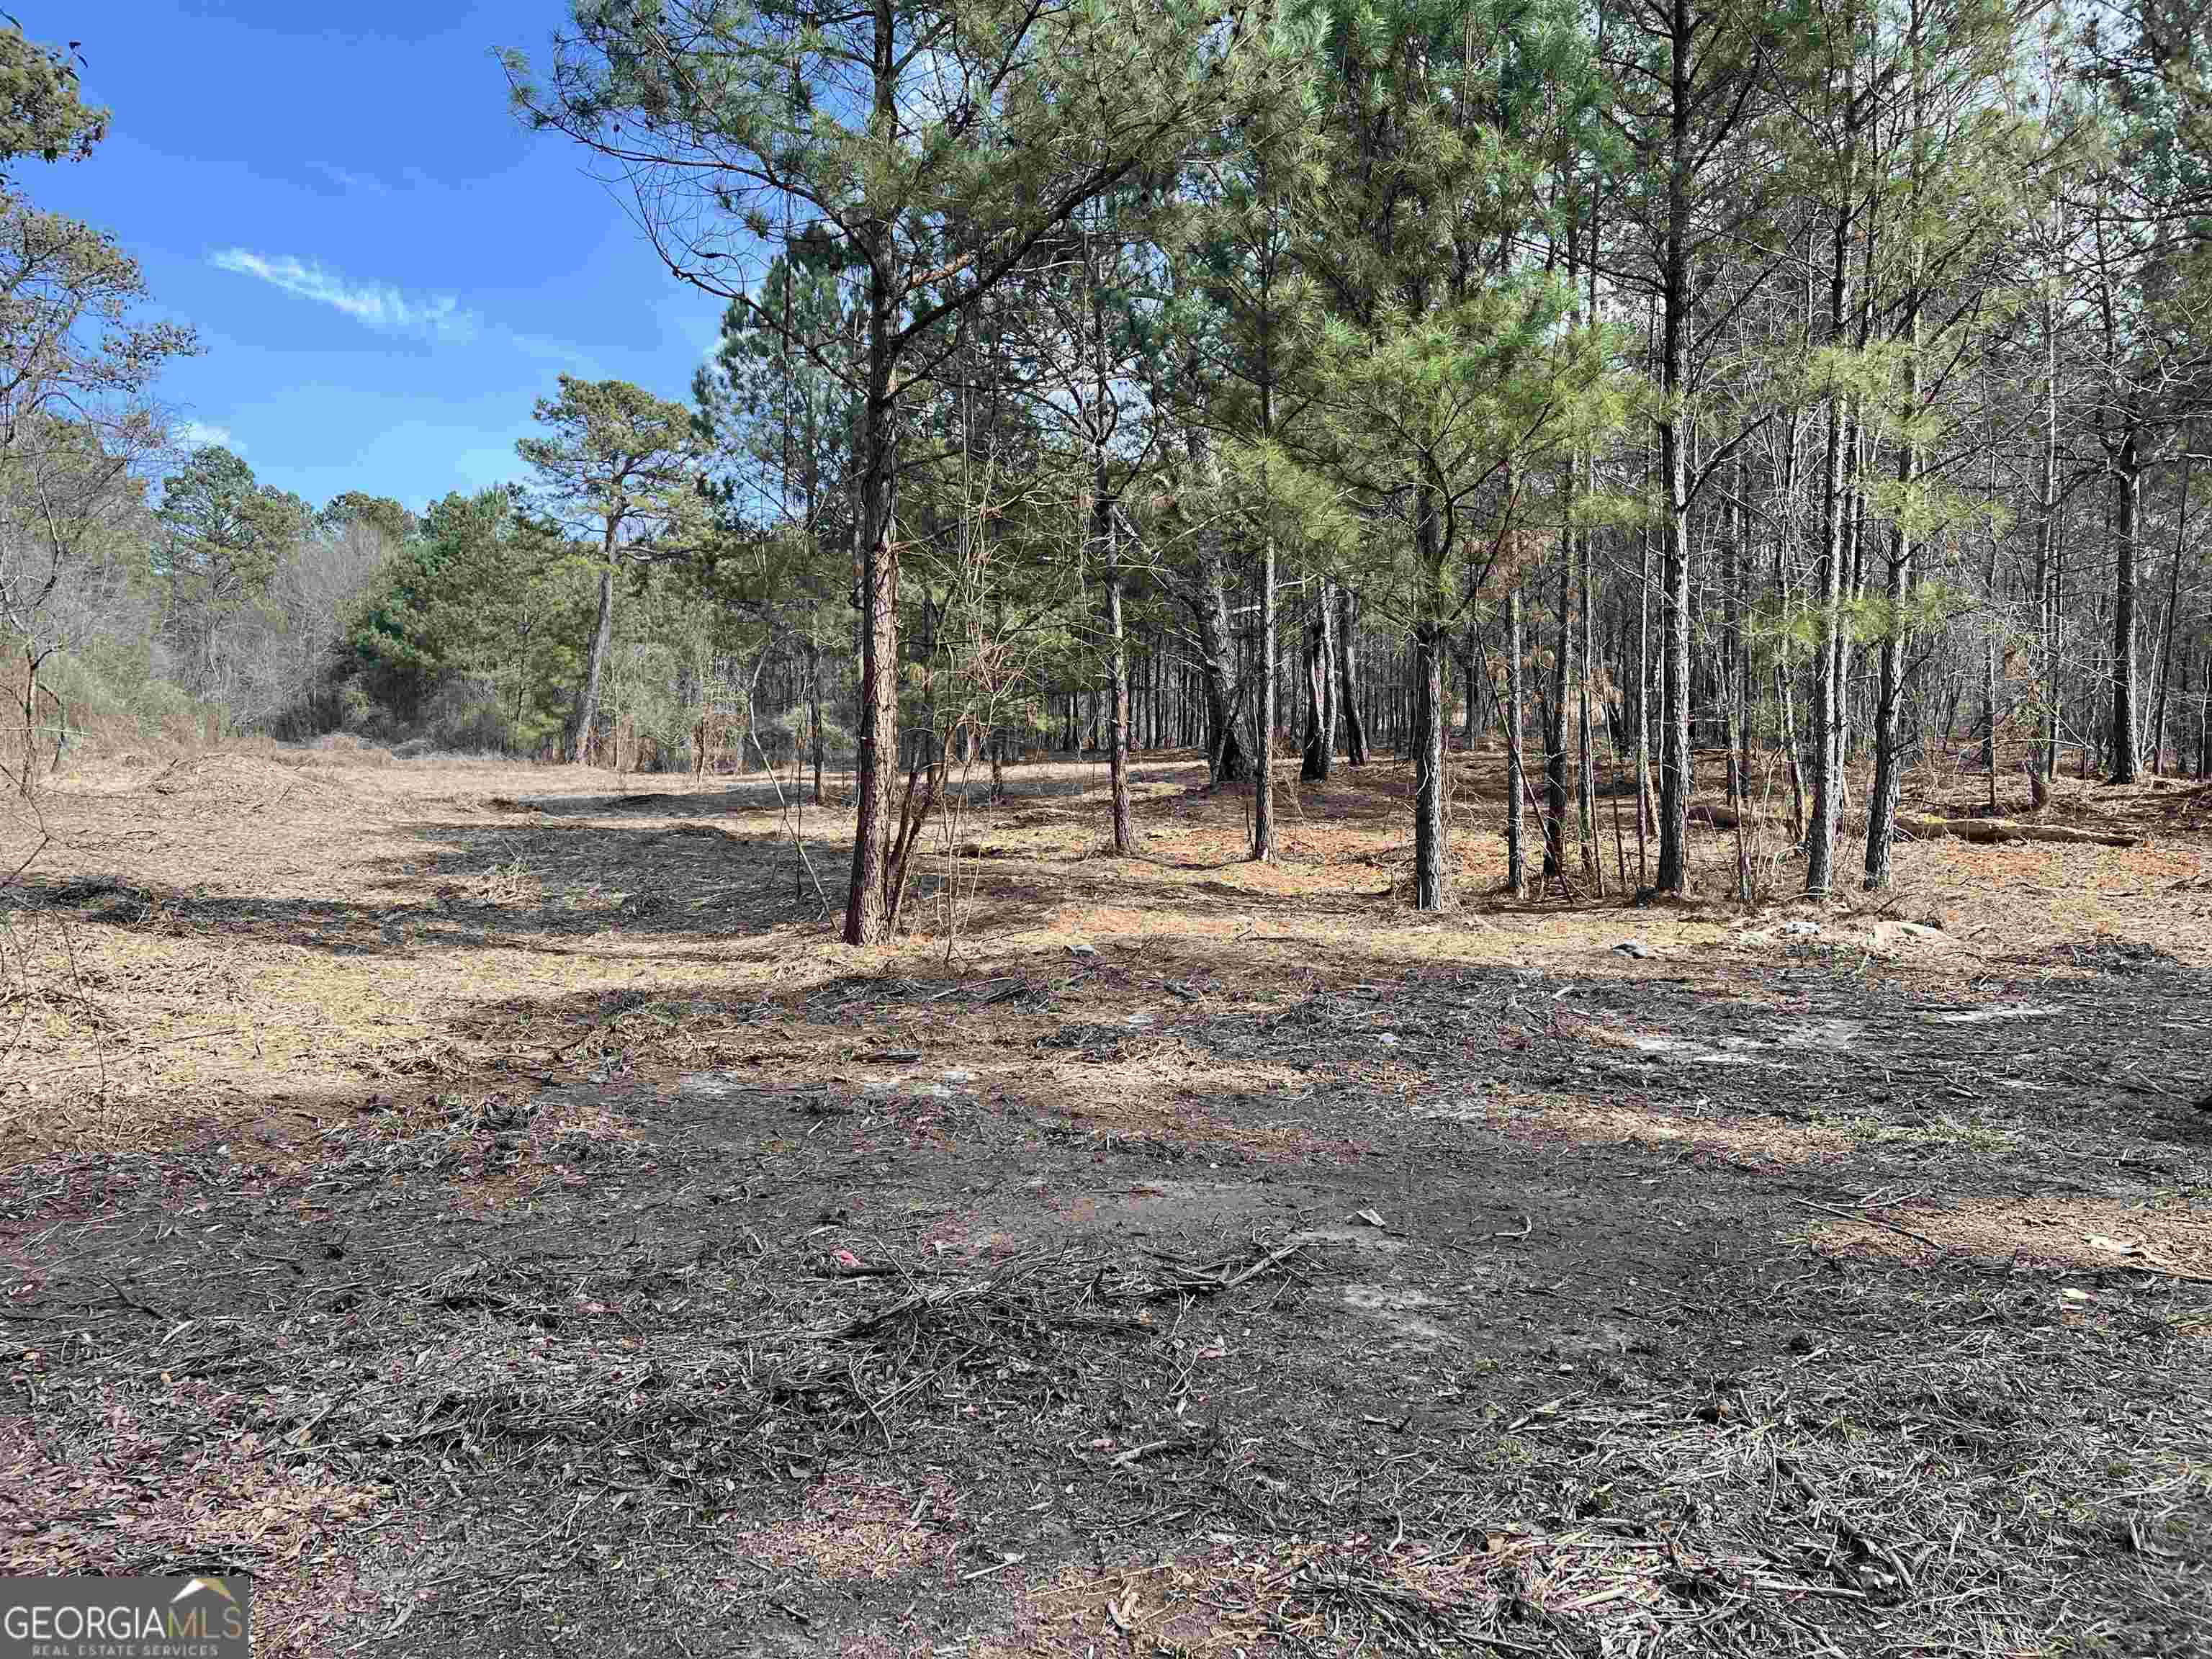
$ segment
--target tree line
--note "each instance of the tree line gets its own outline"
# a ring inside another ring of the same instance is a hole
[[[1132,747],[1196,744],[1216,783],[1252,780],[1252,854],[1269,855],[1279,766],[1315,780],[1385,744],[1410,757],[1413,902],[1449,902],[1452,732],[1503,738],[1512,882],[1604,883],[1603,795],[1629,805],[1641,884],[1685,892],[1696,785],[1786,822],[1810,892],[1887,882],[1905,772],[1944,756],[2041,802],[2066,766],[2122,784],[2212,762],[2212,639],[2200,496],[2212,302],[2212,24],[2180,0],[2086,9],[1978,0],[1300,0],[1299,3],[889,0],[828,13],[803,0],[586,0],[539,58],[505,59],[519,115],[618,165],[672,276],[726,301],[722,342],[684,399],[564,379],[520,450],[517,484],[413,514],[362,496],[316,511],[255,489],[235,457],[202,451],[93,538],[144,563],[57,584],[54,616],[108,592],[160,597],[148,629],[180,686],[249,721],[396,732],[438,720],[489,745],[653,766],[822,763],[850,748],[857,815],[845,937],[865,943],[891,928],[916,828],[961,774],[1054,742],[1103,751],[1115,849],[1133,851]],[[106,465],[131,441],[58,411],[7,430],[9,501],[31,501],[40,430]],[[88,649],[23,610],[10,573],[5,626],[27,641],[28,732],[43,657]],[[102,392],[121,410],[180,338],[156,336]],[[18,108],[9,155],[88,149]],[[1863,867],[1838,869],[1844,827],[1863,828]],[[67,63],[15,41],[73,97]]]

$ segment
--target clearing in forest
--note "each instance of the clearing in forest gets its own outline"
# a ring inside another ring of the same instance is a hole
[[[12,841],[5,905],[9,1149],[0,1185],[9,1403],[0,1409],[0,1571],[250,1571],[263,1654],[2191,1654],[2212,1645],[2212,892],[2200,795],[2075,790],[2052,821],[2124,828],[2138,845],[1905,843],[1896,894],[1858,907],[1498,899],[1497,756],[1455,756],[1457,911],[1419,916],[1404,903],[1405,768],[1386,761],[1285,795],[1273,864],[1243,860],[1248,804],[1185,754],[1138,763],[1142,859],[1106,857],[1102,774],[1073,763],[1017,768],[1009,799],[965,809],[929,859],[900,944],[854,952],[832,942],[852,818],[773,784],[268,750],[80,771]],[[1735,837],[1701,837],[1702,887],[1733,890]]]

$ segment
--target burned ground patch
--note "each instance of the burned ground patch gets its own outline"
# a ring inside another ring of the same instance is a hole
[[[816,1081],[715,1071],[653,1079],[592,1062],[526,1090],[379,1109],[296,1168],[236,1154],[19,1168],[7,1193],[21,1413],[9,1423],[18,1571],[216,1559],[262,1576],[276,1651],[315,1652],[366,1633],[400,1654],[562,1644],[589,1652],[883,1650],[983,1638],[1011,1650],[1461,1650],[1910,1651],[1976,1639],[2178,1654],[2203,1638],[2203,1294],[2145,1256],[2019,1254],[1931,1218],[2033,1179],[2046,1207],[2074,1202],[2040,1176],[2042,1119],[2002,1091],[1980,1118],[2006,1138],[1950,1145],[1895,1188],[1897,1145],[1839,1133],[1813,1164],[1707,1156],[1696,1136],[1530,1133],[1546,1103],[1608,1102],[1687,1126],[1834,1116],[1805,1073],[1845,1030],[1894,1030],[1892,1072],[1920,1092],[1856,1109],[1915,1113],[1971,1073],[1963,1005],[1785,981],[1755,1013],[1686,987],[1504,974],[1357,987],[1259,1017],[1182,1008],[1174,1041],[1254,1066],[1261,1043],[1286,1080],[1195,1140],[1133,1101],[1142,1134],[1118,1135],[1111,1102],[1072,1116],[948,1057],[897,1016],[988,995],[958,981],[893,982],[836,1001],[860,1062]],[[247,1508],[175,1506],[160,1495],[183,1446],[204,1449]],[[2202,1154],[2176,1141],[2156,1174],[2112,1158],[2096,1191],[2100,1227]],[[1231,1144],[1233,1121],[1261,1139],[1290,1123],[1340,1155],[1292,1161]],[[2087,1014],[2045,1030],[2029,1063],[2045,1070]],[[2095,1142],[2137,1096],[2123,1091],[2073,1133]],[[1687,1049],[1737,1087],[1722,1110]],[[1623,1030],[1679,1042],[1662,1070]],[[2042,1006],[2087,1000],[2087,984],[2038,988]],[[1466,1098],[1522,1101],[1519,1112],[1444,1110]],[[90,1466],[89,1501],[55,1489]]]
[[[1255,873],[1216,859],[1237,804],[1176,796],[1176,856],[1133,870],[1088,856],[1079,800],[989,833],[1009,918],[1048,872],[1036,938],[851,957],[795,933],[791,841],[725,804],[586,797],[551,813],[392,805],[343,881],[289,865],[241,829],[137,868],[111,838],[25,894],[14,925],[55,947],[21,1050],[49,1080],[0,1180],[0,1500],[7,1571],[249,1570],[271,1653],[2195,1653],[2208,1643],[2205,1200],[2212,1187],[2212,1119],[2199,1112],[2209,986],[2190,953],[2100,932],[1940,945],[1836,921],[1559,908],[1413,922],[1374,896],[1369,812],[1348,812],[1345,840]],[[1064,895],[1130,897],[1068,931]],[[197,1047],[210,1006],[241,1034]],[[1338,885],[1316,923],[1295,884]]]

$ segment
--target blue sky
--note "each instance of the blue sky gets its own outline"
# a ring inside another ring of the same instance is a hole
[[[82,40],[87,96],[113,110],[110,137],[88,162],[18,165],[18,179],[36,204],[106,228],[143,264],[160,312],[198,326],[205,354],[170,368],[159,389],[179,418],[241,453],[261,479],[320,503],[349,488],[396,496],[411,506],[520,475],[513,447],[559,373],[623,379],[679,399],[714,338],[720,305],[668,276],[625,211],[569,140],[525,132],[510,115],[495,48],[517,46],[540,61],[566,0],[501,0],[472,8],[390,0],[381,8],[340,8],[321,0],[73,0],[12,7],[33,40]]]

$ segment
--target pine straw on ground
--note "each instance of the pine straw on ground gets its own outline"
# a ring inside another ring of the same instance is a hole
[[[346,764],[337,750],[113,768],[50,796],[11,840],[0,1049],[14,1132],[0,1170],[0,1313],[13,1407],[0,1409],[0,1568],[19,1572],[249,1568],[269,1653],[589,1652],[2196,1654],[2212,1644],[2211,1289],[2212,1121],[2197,1109],[2212,1006],[2204,839],[2152,788],[2056,805],[2153,828],[2138,848],[1904,846],[1896,894],[1818,906],[1498,899],[1497,756],[1462,760],[1454,851],[1465,905],[1438,919],[1401,908],[1404,769],[1382,764],[1286,797],[1277,862],[1243,861],[1243,799],[1200,793],[1188,757],[1139,763],[1143,860],[1106,858],[1093,768],[1022,768],[1012,801],[966,811],[928,863],[908,942],[851,953],[825,922],[850,813],[796,806],[761,779],[677,782],[468,763]],[[1734,837],[1700,837],[1705,887],[1733,890]]]
[[[153,1102],[195,1103],[201,1120],[252,1122],[359,1078],[429,1076],[507,1048],[487,1030],[567,1000],[580,1032],[610,993],[672,1005],[781,997],[854,968],[824,919],[841,883],[850,812],[805,805],[792,781],[617,780],[594,771],[417,762],[356,767],[334,749],[309,767],[230,752],[72,777],[7,836],[0,857],[33,863],[3,894],[0,1077],[38,1099],[28,1145],[126,1135]],[[1501,903],[1494,754],[1464,761],[1455,849],[1462,908],[1436,919],[1402,908],[1405,769],[1389,764],[1285,791],[1281,852],[1270,866],[1241,859],[1246,802],[1193,792],[1203,772],[1188,760],[1139,763],[1142,860],[1100,857],[1096,767],[1019,768],[1012,802],[968,809],[942,843],[973,855],[933,859],[914,899],[915,945],[858,960],[865,972],[921,952],[989,972],[1026,971],[1075,944],[1143,940],[1171,1000],[1208,993],[1266,999],[1292,985],[1425,963],[1595,962],[1632,934],[1660,958],[1771,958],[1779,916],[1818,917],[1829,939],[1938,979],[1971,975],[1998,957],[2111,939],[2150,944],[2185,962],[2212,963],[2212,897],[2197,837],[2166,836],[2135,848],[1914,845],[1899,849],[1899,889],[1877,902],[1771,908],[1752,927],[1722,903],[1624,911],[1616,871],[1606,899]],[[1696,841],[1705,889],[1734,890],[1734,837],[1711,830]]]

